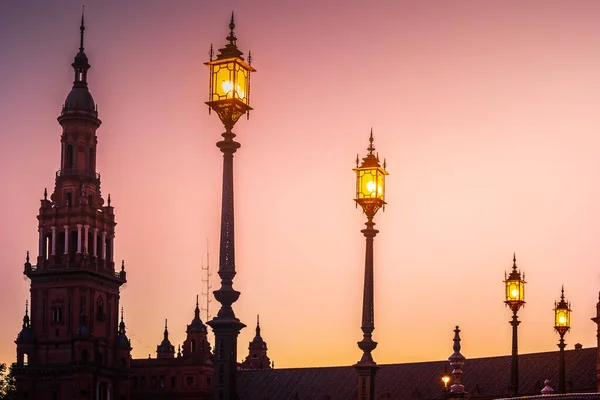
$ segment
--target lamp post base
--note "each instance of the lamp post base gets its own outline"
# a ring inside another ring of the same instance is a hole
[[[358,390],[357,397],[358,400],[375,400],[375,377],[376,373],[379,368],[374,362],[370,363],[364,363],[361,361],[353,366],[357,372],[358,385],[357,386]]]
[[[237,387],[237,338],[240,332],[246,325],[240,322],[238,318],[228,316],[222,317],[218,316],[207,323],[213,330],[215,336],[214,359],[214,391],[216,400],[238,400]]]

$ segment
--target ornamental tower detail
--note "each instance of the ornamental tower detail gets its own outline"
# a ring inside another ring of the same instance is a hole
[[[100,175],[96,172],[97,138],[96,131],[101,125],[96,104],[88,88],[87,78],[90,67],[84,48],[84,23],[82,15],[80,31],[80,47],[72,64],[74,75],[73,87],[67,96],[58,120],[62,128],[60,143],[60,170],[56,171],[54,191],[49,198],[45,190],[38,216],[39,242],[37,252],[31,260],[28,252],[24,270],[31,283],[30,311],[24,320],[23,328],[16,341],[17,347],[16,380],[20,398],[33,399],[129,399],[130,344],[125,335],[124,322],[119,323],[119,290],[126,281],[124,262],[115,269],[114,255],[115,217],[109,196],[106,204],[100,191]]]

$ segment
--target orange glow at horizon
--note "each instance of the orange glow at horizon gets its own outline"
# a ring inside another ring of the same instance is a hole
[[[596,346],[595,312],[600,288],[598,241],[600,234],[600,27],[600,2],[589,0],[558,1],[474,0],[419,2],[404,0],[368,2],[349,0],[178,2],[109,0],[86,5],[85,50],[91,66],[87,79],[103,125],[98,130],[97,164],[104,200],[110,193],[116,216],[115,261],[125,260],[128,282],[120,298],[135,358],[154,357],[168,317],[170,339],[176,347],[185,340],[185,327],[193,318],[197,293],[204,308],[206,252],[210,252],[211,290],[217,290],[223,157],[215,145],[224,129],[217,116],[208,114],[205,102],[217,90],[252,99],[251,119],[241,118],[234,130],[241,145],[234,158],[236,275],[233,287],[242,294],[232,308],[246,326],[239,335],[238,358],[242,360],[254,335],[255,316],[260,312],[262,336],[277,367],[352,365],[360,358],[361,318],[365,252],[364,214],[355,211],[355,192],[385,197],[385,212],[377,212],[374,262],[376,363],[380,364],[447,359],[452,353],[453,328],[460,325],[463,353],[467,359],[511,353],[510,313],[503,302],[524,295],[502,283],[516,251],[518,267],[527,273],[527,307],[519,310],[519,352],[556,351],[552,305],[561,286],[578,288],[568,295],[577,318],[570,319],[569,343]],[[80,3],[70,0],[55,4],[39,0],[28,2],[9,1],[0,3],[0,83],[0,161],[0,207],[1,301],[0,362],[12,362],[16,356],[14,340],[20,329],[30,284],[22,276],[26,250],[37,250],[37,214],[45,187],[51,195],[60,158],[60,126],[56,120],[73,82],[71,64],[79,46]],[[231,9],[235,9],[237,45],[246,56],[251,49],[257,71],[249,81],[209,80],[209,44],[225,45]],[[388,159],[389,180],[357,182],[355,154],[365,154],[372,126],[377,150]],[[213,299],[210,312],[215,315],[220,305]]]

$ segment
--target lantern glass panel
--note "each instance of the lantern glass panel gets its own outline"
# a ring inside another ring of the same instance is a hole
[[[375,199],[384,200],[384,174],[379,168],[368,168],[366,169],[357,169],[358,176],[357,189],[357,199]]]
[[[248,104],[249,80],[249,71],[242,65],[235,63],[235,77],[234,93],[234,97],[240,100],[246,104]]]
[[[569,327],[570,325],[570,313],[568,309],[562,308],[558,308],[556,309],[555,310],[555,326],[558,327]]]
[[[224,100],[233,97],[233,84],[234,78],[233,74],[234,62],[229,62],[227,63],[213,65],[212,77],[213,79],[211,87],[212,87],[212,101]]]
[[[506,300],[509,302],[515,302],[524,301],[524,282],[519,280],[506,280]]]

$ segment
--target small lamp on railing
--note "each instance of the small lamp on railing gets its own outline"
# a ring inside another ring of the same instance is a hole
[[[442,376],[441,381],[442,379],[444,393],[445,392],[449,391],[448,384],[450,382],[451,378],[447,371],[447,369]]]

